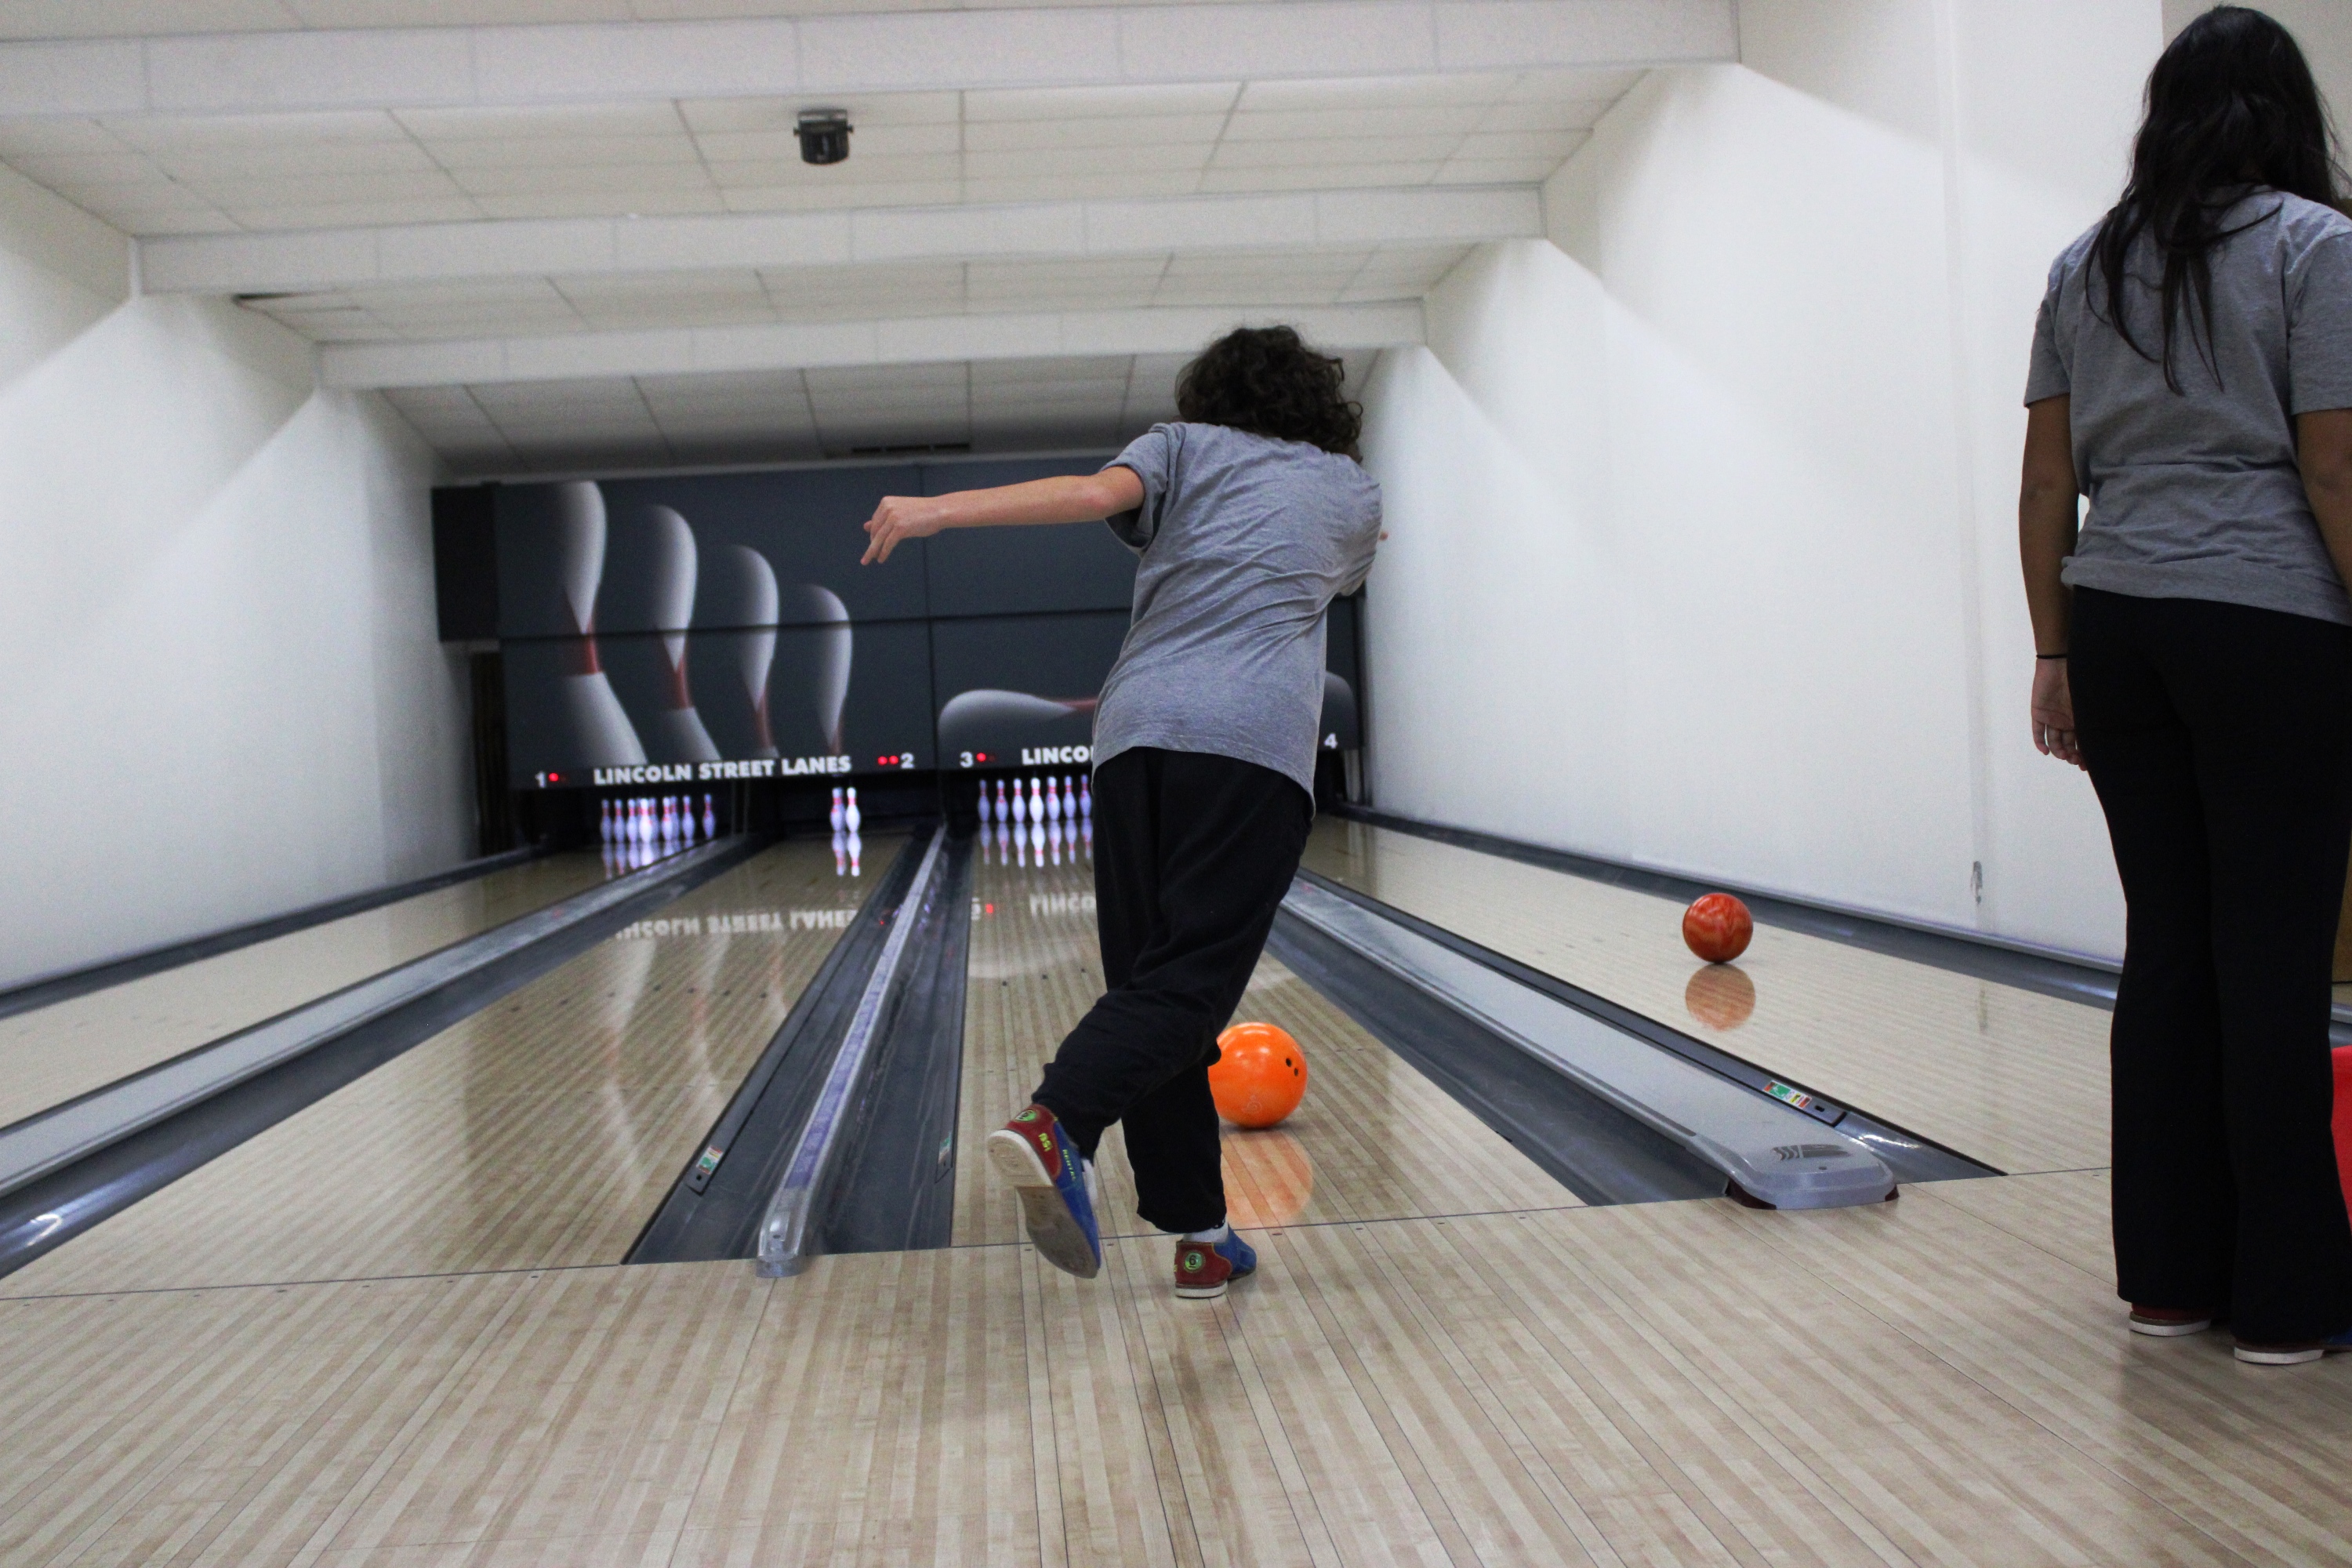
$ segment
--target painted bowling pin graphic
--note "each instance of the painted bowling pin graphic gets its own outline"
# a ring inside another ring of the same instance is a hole
[[[863,815],[858,805],[856,790],[854,786],[847,789],[844,818],[845,827],[855,839],[862,826]]]
[[[568,645],[565,672],[560,677],[556,706],[565,727],[564,747],[581,761],[593,764],[626,765],[646,762],[646,750],[601,665],[595,636],[595,603],[602,581],[607,538],[607,523],[602,492],[593,482],[575,481],[554,486],[552,530],[557,583],[573,640]]]
[[[695,707],[688,673],[688,630],[694,611],[698,558],[693,531],[684,518],[671,507],[656,505],[644,508],[636,516],[637,526],[644,531],[646,548],[644,589],[653,628],[658,633],[663,668],[662,704],[648,726],[647,747],[666,762],[717,761],[719,753]]]
[[[694,608],[695,645],[698,676],[698,713],[725,756],[764,758],[779,755],[770,718],[770,689],[778,638],[779,590],[772,566],[756,551],[736,543],[711,548],[701,559]]]
[[[838,756],[844,752],[843,716],[851,673],[854,637],[846,605],[832,590],[811,583],[784,584],[779,593],[780,632],[771,687],[784,709],[776,724],[780,746],[799,755],[814,750]]]

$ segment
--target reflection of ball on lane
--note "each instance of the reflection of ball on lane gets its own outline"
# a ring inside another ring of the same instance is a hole
[[[1748,1020],[1755,1009],[1757,995],[1753,982],[1743,970],[1726,964],[1710,964],[1694,971],[1686,986],[1685,998],[1686,1009],[1693,1018],[1710,1028],[1726,1031],[1738,1027]]]
[[[1247,1229],[1276,1228],[1296,1222],[1305,1212],[1314,1194],[1313,1164],[1305,1148],[1287,1132],[1278,1130],[1229,1131],[1222,1140],[1222,1160],[1230,1223]]]
[[[1272,1127],[1292,1113],[1303,1097],[1307,1079],[1306,1058],[1296,1040],[1278,1026],[1262,1022],[1245,1022],[1230,1026],[1219,1037],[1220,1057],[1209,1068],[1210,1086],[1219,1115],[1237,1125],[1254,1129]]]
[[[1686,909],[1682,924],[1684,939],[1694,954],[1711,963],[1727,963],[1739,956],[1748,946],[1754,931],[1750,912],[1740,900],[1727,893],[1715,892],[1703,895]]]

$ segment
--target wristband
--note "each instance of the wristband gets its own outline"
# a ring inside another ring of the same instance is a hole
[[[2060,660],[2067,658],[2068,655],[2063,651],[2059,653],[2037,654],[2035,658],[2039,661]]]

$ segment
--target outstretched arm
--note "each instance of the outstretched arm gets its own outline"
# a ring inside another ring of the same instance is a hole
[[[995,488],[956,492],[931,498],[886,497],[864,526],[870,539],[861,564],[887,561],[894,548],[906,539],[929,537],[947,528],[1077,522],[1097,520],[1137,509],[1143,502],[1143,483],[1130,468],[1115,466],[1095,475],[1056,477]]]

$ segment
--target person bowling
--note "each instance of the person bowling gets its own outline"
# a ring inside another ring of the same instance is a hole
[[[1139,557],[1130,628],[1100,694],[1092,756],[1098,931],[1106,991],[1062,1043],[1028,1106],[987,1141],[990,1160],[1020,1197],[1030,1238],[1048,1262],[1082,1278],[1097,1274],[1103,1255],[1090,1173],[1102,1133],[1120,1123],[1143,1220],[1176,1235],[1176,1294],[1212,1299],[1256,1266],[1254,1251],[1227,1224],[1217,1123],[1207,1072],[1301,858],[1309,828],[1328,604],[1362,585],[1381,536],[1380,489],[1358,460],[1360,409],[1343,399],[1341,362],[1315,353],[1288,327],[1236,330],[1211,345],[1179,378],[1178,421],[1154,426],[1099,472],[928,498],[886,497],[867,522],[866,563],[885,561],[898,542],[955,528],[1104,520]]]

